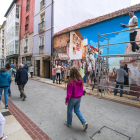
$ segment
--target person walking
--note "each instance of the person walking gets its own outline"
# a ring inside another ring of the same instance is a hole
[[[0,114],[0,140],[7,140],[7,136],[5,137],[3,137],[3,132],[5,121],[5,119],[1,113]]]
[[[17,84],[20,92],[20,98],[24,97],[23,98],[23,102],[27,97],[24,91],[25,84],[27,84],[28,80],[28,75],[27,70],[23,68],[23,64],[20,64],[19,69],[18,68],[15,80],[15,84]]]
[[[11,62],[11,66],[14,70],[15,66],[13,63],[14,62]]]
[[[132,10],[129,11],[129,16],[131,17],[129,21],[129,24],[127,25],[121,23],[122,27],[127,28],[129,28],[130,32],[129,30],[130,41],[135,41],[137,35],[138,29],[137,30],[138,26],[138,18],[134,15],[134,11]],[[136,49],[139,54],[140,52],[140,50],[138,45],[134,42],[130,43],[132,44],[132,52],[129,53],[131,53],[136,52]]]
[[[116,86],[114,91],[114,95],[117,95],[117,89],[119,86],[119,84],[121,88],[120,93],[120,97],[124,96],[123,95],[123,90],[124,80],[124,76],[128,76],[129,74],[129,70],[128,73],[124,70],[124,66],[125,65],[121,64],[119,69],[116,70],[116,76],[117,74],[116,82]]]
[[[59,78],[59,83],[60,85],[60,81],[61,69],[61,65],[60,67],[59,62],[56,67],[56,73],[57,77],[56,80],[57,78],[56,82],[58,85],[58,81],[57,83],[58,80],[58,76]]]
[[[28,73],[28,67],[27,64],[25,64],[24,69],[26,69]]]
[[[83,126],[83,130],[86,130],[88,128],[88,124],[83,117],[82,114],[79,109],[80,108],[81,98],[83,95],[84,90],[83,89],[83,83],[84,83],[82,78],[80,74],[76,68],[72,68],[70,72],[70,76],[67,84],[67,95],[65,99],[65,104],[68,105],[67,108],[67,121],[64,122],[65,125],[69,127],[73,126],[72,125],[72,112],[74,107],[74,111],[76,115],[77,115]]]
[[[5,109],[9,108],[8,107],[8,92],[9,84],[11,83],[11,79],[9,74],[7,73],[5,68],[2,68],[0,71],[0,100],[1,102],[2,92],[4,89],[4,93],[5,105]]]
[[[62,81],[63,81],[64,69],[64,65],[62,61],[61,71],[62,77]]]
[[[55,83],[56,71],[55,65],[53,65],[52,72],[53,79],[53,83]]]
[[[29,71],[30,73],[32,79],[33,77],[34,68],[32,64],[31,65],[29,69]]]
[[[124,76],[124,85],[127,85],[128,87],[129,83],[129,76]],[[127,64],[125,64],[124,67],[124,69],[127,73],[131,71],[130,70],[127,66]]]
[[[11,67],[10,63],[7,63],[5,67],[6,67],[7,72],[10,76],[11,80],[12,83],[12,80],[13,82],[12,75],[16,73],[16,70],[15,69]],[[11,94],[11,88],[10,87],[11,83],[9,85],[8,91],[8,95],[10,98]]]

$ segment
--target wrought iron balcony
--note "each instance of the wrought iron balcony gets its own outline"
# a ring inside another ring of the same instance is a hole
[[[40,3],[40,10],[44,8],[45,6],[45,0],[42,0]]]
[[[39,47],[39,54],[43,54],[44,52],[44,45],[40,46]]]
[[[38,29],[38,32],[40,32],[44,30],[45,30],[45,21],[44,21],[40,23],[39,23],[38,27],[39,25]]]
[[[26,7],[26,13],[29,9],[29,3]]]
[[[26,24],[25,27],[25,31],[29,30],[28,29],[28,24]]]
[[[28,46],[25,46],[24,49],[24,53],[26,53],[28,48]]]

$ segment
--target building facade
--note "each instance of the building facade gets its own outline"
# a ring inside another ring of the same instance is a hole
[[[22,3],[21,21],[20,34],[20,51],[19,62],[25,65],[26,63],[28,67],[29,66],[32,64],[33,64],[32,56],[33,54],[33,32],[34,28],[33,30],[34,22],[34,4],[35,0],[24,0]]]
[[[51,42],[53,29],[52,18],[52,0],[35,0],[35,4],[34,27],[33,47],[33,55],[34,61],[35,75],[40,76],[44,78],[50,78],[51,76]]]
[[[6,52],[6,21],[4,21],[0,29],[0,68],[3,67],[4,67],[6,59],[5,60],[6,56],[5,54]]]
[[[14,66],[18,66],[19,62],[18,61],[19,52],[20,36],[20,25],[21,9],[21,0],[13,0],[13,1],[10,6],[5,15],[6,19],[6,24],[7,22],[6,27],[6,54],[7,62],[12,62],[16,65]]]

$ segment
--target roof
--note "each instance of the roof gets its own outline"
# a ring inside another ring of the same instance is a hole
[[[1,27],[2,29],[5,24],[6,22],[7,21],[3,21],[3,23]]]
[[[7,16],[14,3],[15,3],[19,0],[13,0],[13,1],[6,12],[4,16],[5,18]]]
[[[111,13],[101,16],[97,17],[98,18],[89,19],[73,26],[67,28],[54,34],[54,36],[59,36],[57,35],[63,34],[68,32],[73,31],[77,29],[79,29],[85,27],[90,26],[94,24],[98,24],[97,23],[105,21],[116,17],[128,14],[128,13],[130,10],[134,10],[136,13],[136,11],[140,11],[140,4],[136,4],[136,5],[125,8]]]

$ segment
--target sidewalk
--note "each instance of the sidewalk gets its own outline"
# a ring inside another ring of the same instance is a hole
[[[8,138],[8,140],[32,140],[32,139],[29,135],[24,129],[21,125],[11,113],[8,109],[5,109],[5,106],[2,101],[0,107],[0,112],[2,113],[5,118],[6,121],[4,127],[4,136],[7,136]]]
[[[103,99],[112,101],[127,105],[134,107],[140,108],[140,101],[132,100],[127,98],[131,98],[134,97],[134,96],[123,94],[123,98],[122,96],[121,99],[118,92],[117,96],[114,96],[114,93],[108,92],[110,93],[102,93],[102,97],[101,98]],[[59,85],[60,84],[53,83],[52,80],[48,79],[35,76],[32,78],[30,78],[30,79],[44,83],[58,87],[65,89],[67,85],[63,82]],[[94,91],[88,89],[87,87],[87,90],[85,86],[84,89],[86,89],[87,94],[92,96],[97,97],[97,89],[92,90]],[[101,92],[99,95],[101,96]]]

